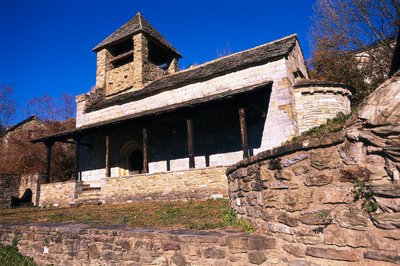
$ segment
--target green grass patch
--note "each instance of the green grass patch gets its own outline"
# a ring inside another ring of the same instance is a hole
[[[230,207],[229,201],[225,199],[218,200],[197,201],[181,202],[141,202],[119,205],[106,205],[86,206],[66,208],[25,208],[0,210],[0,223],[12,224],[23,223],[40,223],[44,224],[65,223],[86,223],[94,226],[123,225],[134,228],[186,229],[207,230],[205,229],[235,228],[239,230],[250,232],[254,230],[254,226],[246,220],[238,219],[235,213]]]
[[[33,259],[29,257],[23,256],[23,255],[19,253],[17,246],[18,239],[14,238],[11,245],[4,245],[0,244],[0,265],[21,266],[37,266],[37,264],[33,262]]]
[[[346,121],[351,117],[351,113],[347,115],[342,112],[339,112],[336,117],[332,119],[328,119],[326,123],[316,127],[312,128],[308,131],[304,132],[299,136],[295,137],[289,141],[285,142],[284,145],[287,144],[293,143],[300,142],[307,139],[314,138],[320,138],[330,133],[338,132],[342,130],[344,128]]]

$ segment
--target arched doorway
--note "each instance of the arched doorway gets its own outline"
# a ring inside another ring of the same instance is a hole
[[[119,165],[120,169],[120,176],[124,176],[128,175],[139,174],[143,172],[143,155],[142,151],[137,143],[133,141],[129,141],[121,148],[120,155],[120,161]]]

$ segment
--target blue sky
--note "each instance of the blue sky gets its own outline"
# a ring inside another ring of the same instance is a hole
[[[310,58],[310,52],[307,34],[311,21],[313,0],[288,0],[284,1],[268,0],[205,0],[199,1],[177,0],[112,0],[70,0],[66,1],[44,0],[0,0],[0,84],[13,87],[15,98],[22,107],[26,100],[46,94],[57,98],[64,92],[74,95],[85,93],[95,84],[96,58],[91,49],[140,11],[143,15],[184,57],[180,62],[180,67],[187,67],[195,63],[202,63],[216,58],[219,51],[228,50],[235,52],[250,48],[295,33],[299,35],[301,45],[306,57]]]

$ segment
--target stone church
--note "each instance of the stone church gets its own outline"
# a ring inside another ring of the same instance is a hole
[[[72,182],[42,185],[41,205],[65,205],[77,202],[85,191],[96,191],[99,202],[129,202],[139,200],[215,198],[228,196],[225,168],[240,160],[277,146],[335,116],[339,112],[350,113],[351,88],[341,84],[310,80],[297,35],[293,35],[180,71],[177,63],[182,56],[139,12],[135,17],[111,34],[93,49],[97,56],[96,87],[91,91],[76,97],[77,106],[76,129],[34,140],[43,143],[48,147],[48,163],[47,176],[49,182],[51,170],[51,149],[54,142],[75,142],[76,159],[75,164],[75,178]],[[58,195],[57,201],[50,195]],[[60,195],[67,195],[63,200]]]

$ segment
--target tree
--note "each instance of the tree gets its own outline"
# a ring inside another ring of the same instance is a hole
[[[28,116],[35,114],[39,116],[41,120],[48,121],[61,121],[69,119],[73,117],[75,112],[75,104],[73,96],[72,96],[67,93],[63,93],[59,99],[56,99],[46,94],[40,97],[36,97],[27,101],[25,108],[25,115]]]
[[[313,50],[311,62],[311,73],[313,78],[328,80],[345,83],[356,88],[355,102],[359,102],[375,88],[388,77],[392,57],[395,45],[395,37],[400,27],[400,0],[317,0],[314,9],[313,23],[310,34]]]
[[[0,85],[0,133],[4,131],[9,125],[11,121],[15,115],[16,111],[16,106],[17,106],[16,102],[12,99],[13,90],[11,87],[3,86],[5,85]]]

